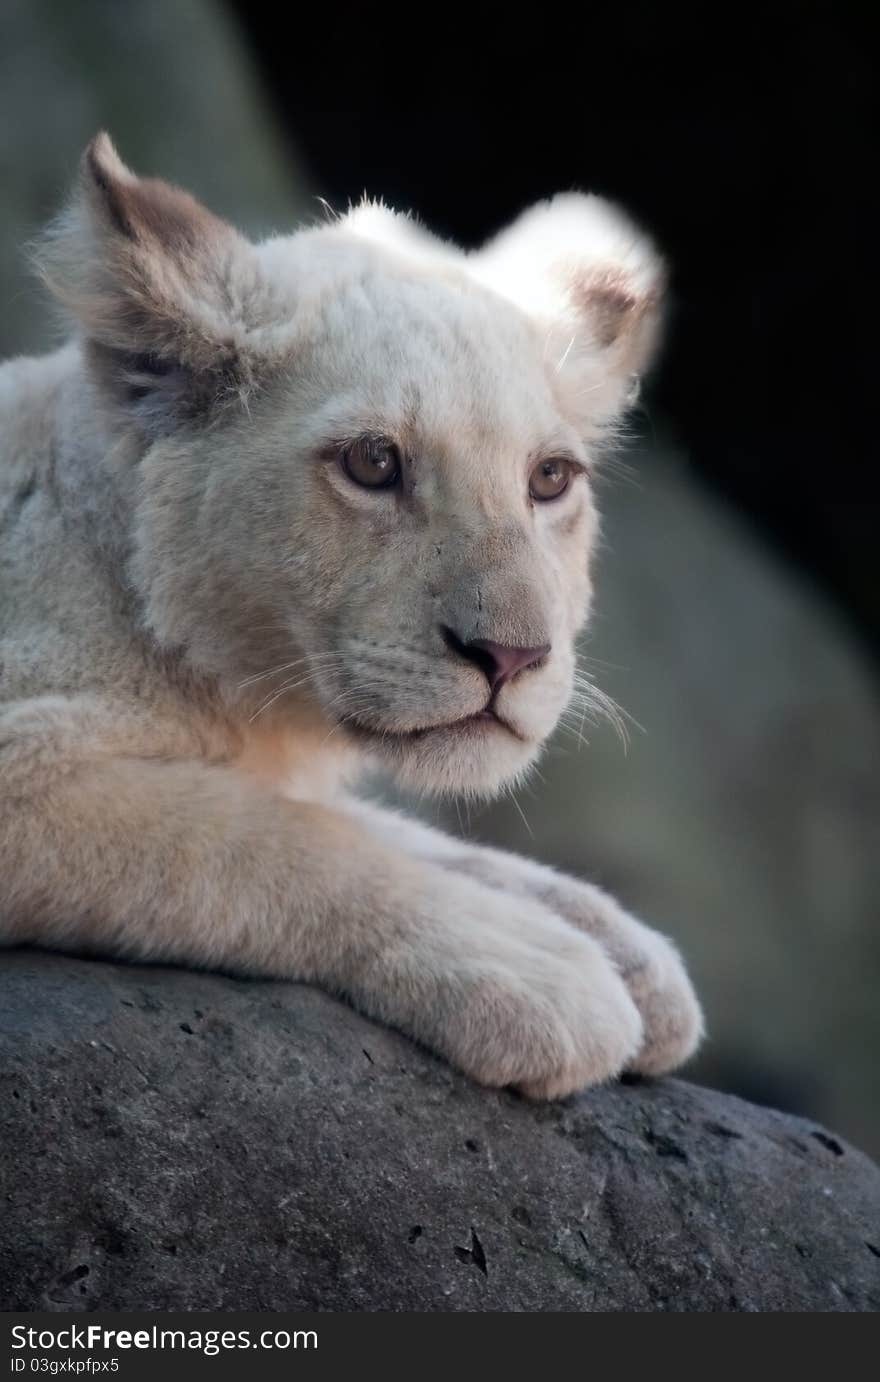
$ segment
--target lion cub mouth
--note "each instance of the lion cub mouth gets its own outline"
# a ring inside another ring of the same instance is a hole
[[[410,730],[378,729],[364,723],[354,716],[345,720],[345,727],[359,735],[377,742],[394,742],[403,744],[420,740],[432,735],[470,735],[491,733],[498,729],[525,743],[524,737],[493,708],[485,707],[475,713],[453,720],[420,726]]]

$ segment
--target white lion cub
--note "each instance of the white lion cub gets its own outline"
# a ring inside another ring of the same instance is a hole
[[[74,323],[71,342],[48,358],[12,360],[0,372],[0,937],[19,942],[316,982],[429,1045],[480,1082],[554,1099],[628,1069],[657,1074],[687,1059],[701,1036],[701,1012],[675,948],[597,889],[511,855],[462,843],[356,799],[358,772],[378,759],[409,787],[486,794],[527,771],[573,693],[574,640],[588,613],[595,524],[591,460],[649,358],[656,334],[663,268],[649,243],[619,212],[595,197],[567,195],[536,207],[477,253],[464,253],[382,206],[364,205],[338,221],[254,245],[175,186],[133,175],[103,134],[87,149],[76,195],[39,250],[39,271]]]

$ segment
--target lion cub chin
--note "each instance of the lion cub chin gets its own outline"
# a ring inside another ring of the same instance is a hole
[[[358,773],[376,762],[419,791],[489,794],[526,772],[571,700],[600,713],[610,703],[576,668],[575,641],[589,614],[596,521],[591,473],[603,441],[624,411],[657,340],[664,272],[652,244],[616,209],[593,196],[565,195],[535,207],[477,252],[465,253],[383,206],[367,202],[340,219],[254,244],[177,187],[131,173],[102,134],[87,149],[71,204],[44,235],[37,267],[71,324],[69,345],[48,358],[8,362],[0,376],[0,938],[316,982],[431,1046],[478,1081],[555,1099],[629,1069],[660,1074],[688,1058],[702,1034],[701,1012],[675,948],[596,888],[522,859],[461,842],[357,799]]]

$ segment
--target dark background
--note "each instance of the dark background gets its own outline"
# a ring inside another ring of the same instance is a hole
[[[450,11],[402,11],[399,30],[368,7],[334,6],[304,34],[280,42],[277,7],[232,5],[287,133],[316,190],[338,208],[366,191],[419,214],[431,227],[467,244],[476,244],[535,199],[572,186],[616,197],[654,232],[674,267],[670,343],[646,394],[646,405],[678,433],[691,466],[754,521],[763,535],[830,594],[876,658],[880,650],[876,458],[869,404],[875,307],[867,244],[877,236],[871,201],[874,156],[869,89],[873,75],[870,7],[797,3],[747,7],[630,4],[579,8],[486,6],[457,20]]]

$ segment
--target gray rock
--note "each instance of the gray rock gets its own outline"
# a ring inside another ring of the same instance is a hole
[[[556,1106],[531,1106],[510,1094],[482,1091],[426,1052],[312,988],[12,951],[0,957],[0,1308],[7,1310],[198,1309],[409,1311],[860,1311],[880,1306],[880,1173],[868,1159],[812,1124],[678,1081],[614,1086]]]

